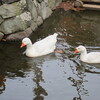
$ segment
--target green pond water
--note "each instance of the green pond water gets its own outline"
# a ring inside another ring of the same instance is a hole
[[[100,11],[84,11],[78,12],[70,11],[66,12],[61,9],[57,9],[52,15],[51,17],[50,17],[46,20],[44,22],[30,37],[33,43],[46,37],[47,36],[56,32],[59,32],[58,40],[56,45],[57,49],[62,50],[66,51],[65,52],[64,54],[54,53],[49,54],[45,56],[34,58],[30,58],[23,55],[25,48],[20,48],[21,41],[17,42],[0,42],[0,100],[100,100],[100,64],[88,64],[81,62],[79,58],[79,54],[73,54],[74,48],[78,46],[79,45],[83,45],[87,48],[88,52],[95,51],[100,51]]]

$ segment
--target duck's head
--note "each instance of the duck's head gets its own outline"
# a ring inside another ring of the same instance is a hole
[[[22,43],[20,47],[22,48],[23,47],[26,45],[31,44],[31,40],[28,38],[24,38],[22,41]]]
[[[86,51],[86,48],[83,46],[81,45],[77,47],[76,46],[74,53],[79,53],[77,52],[82,53]]]

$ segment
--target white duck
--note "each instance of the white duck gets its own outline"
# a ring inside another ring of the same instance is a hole
[[[26,56],[31,57],[36,57],[44,55],[51,53],[55,50],[56,46],[55,43],[56,45],[57,39],[57,35],[59,34],[55,33],[54,34],[47,37],[39,41],[34,43],[33,45],[31,41],[29,38],[24,38],[22,41],[21,48],[26,45],[26,51],[25,52]]]
[[[100,63],[100,52],[93,52],[87,53],[87,51],[85,47],[81,45],[75,48],[77,49],[73,52],[75,53],[79,52],[81,55],[80,56],[80,60],[87,63]]]

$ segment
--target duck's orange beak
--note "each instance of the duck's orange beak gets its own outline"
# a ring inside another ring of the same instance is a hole
[[[78,53],[78,51],[79,50],[75,49],[74,53]]]
[[[25,44],[23,42],[20,47],[21,48],[25,46]]]

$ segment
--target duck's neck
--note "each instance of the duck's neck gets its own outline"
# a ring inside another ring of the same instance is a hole
[[[86,58],[87,56],[87,51],[85,49],[85,51],[81,53],[80,58],[83,62]]]
[[[29,44],[27,44],[27,49],[31,48],[32,47],[32,43],[31,40]]]

